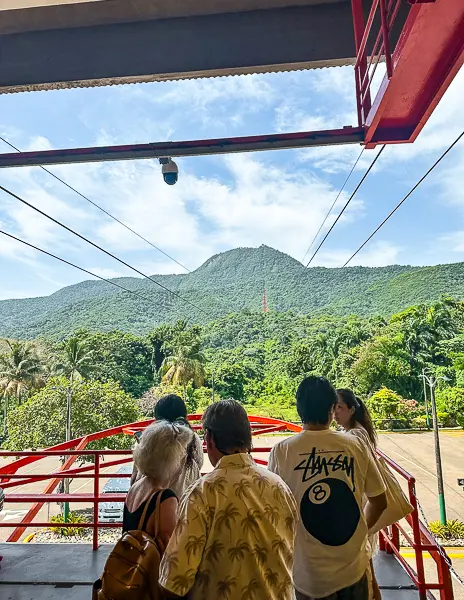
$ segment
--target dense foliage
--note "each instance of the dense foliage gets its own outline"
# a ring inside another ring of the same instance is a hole
[[[442,296],[437,302],[412,306],[389,317],[317,314],[310,316],[289,311],[281,312],[244,311],[224,316],[203,325],[190,325],[186,319],[156,327],[143,336],[114,330],[107,332],[81,329],[62,341],[43,338],[34,342],[9,340],[0,350],[0,388],[9,411],[7,423],[10,447],[36,447],[50,445],[64,440],[65,389],[71,385],[73,401],[73,437],[153,414],[153,405],[161,395],[172,391],[184,396],[190,412],[202,412],[213,398],[232,397],[243,403],[249,412],[297,421],[294,398],[296,387],[306,374],[326,375],[337,387],[350,387],[366,400],[377,427],[427,427],[422,370],[437,378],[436,392],[439,423],[444,426],[464,425],[464,302]]]
[[[46,386],[19,406],[10,411],[8,421],[8,447],[13,450],[28,448],[41,448],[60,443],[65,440],[66,415],[66,387],[71,386],[72,408],[72,438],[109,428],[115,425],[137,421],[138,412],[135,400],[121,389],[117,382],[102,383],[97,381],[84,381],[71,383],[64,377],[50,379]],[[87,449],[96,449],[129,447],[130,439],[125,436],[115,436],[103,440],[91,443]]]
[[[361,316],[382,315],[387,317],[412,305],[437,301],[442,294],[464,299],[464,271],[462,263],[421,268],[406,266],[392,266],[375,268],[355,267],[332,269],[317,267],[307,269],[300,263],[287,255],[265,246],[258,248],[239,248],[212,257],[196,270],[188,274],[152,276],[158,281],[192,303],[188,304],[158,287],[149,280],[134,278],[118,278],[118,283],[147,297],[147,301],[101,281],[86,281],[63,289],[47,297],[0,301],[0,335],[13,338],[32,339],[42,336],[49,338],[64,338],[74,331],[85,328],[91,331],[109,331],[118,330],[144,336],[156,325],[174,323],[180,319],[202,324],[232,313],[239,313],[246,309],[259,310],[265,286],[269,307],[278,312],[294,311],[299,314],[327,314],[345,316],[353,313]],[[199,312],[192,304],[203,310]]]

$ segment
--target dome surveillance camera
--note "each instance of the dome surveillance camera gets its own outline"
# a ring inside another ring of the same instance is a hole
[[[164,159],[160,159],[160,163],[162,164],[162,172],[163,178],[165,183],[169,185],[174,185],[178,180],[178,167],[176,163],[170,158],[166,158]]]

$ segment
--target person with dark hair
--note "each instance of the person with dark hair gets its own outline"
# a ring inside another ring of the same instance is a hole
[[[369,411],[361,399],[355,395],[353,391],[349,389],[337,389],[337,402],[335,412],[335,420],[346,432],[356,436],[364,442],[366,442],[371,450],[375,451],[377,444],[377,435],[373,425]]]
[[[373,425],[371,417],[367,408],[360,398],[357,397],[351,389],[337,389],[337,402],[335,410],[335,420],[344,430],[348,435],[352,435],[358,438],[369,450],[375,461],[376,459],[377,435]],[[369,536],[369,540],[371,549],[371,565],[373,596],[374,600],[381,600],[381,593],[375,575],[372,559],[377,550],[377,543],[378,537],[376,534]]]
[[[188,413],[186,405],[183,399],[176,394],[167,394],[159,399],[154,406],[154,418],[157,420],[165,420],[172,423],[178,420],[184,420],[187,424],[187,415]]]
[[[181,463],[169,482],[169,487],[174,491],[179,499],[188,487],[193,483],[199,479],[201,469],[203,465],[204,457],[202,441],[196,433],[192,432],[191,440],[187,447],[185,456]],[[186,426],[191,430],[190,424],[187,419],[187,408],[183,399],[179,396],[175,394],[168,394],[159,399],[154,408],[154,416],[157,421],[165,421],[169,423],[177,423],[180,425]],[[131,479],[131,486],[140,478],[140,474],[135,463]]]
[[[188,596],[189,600],[215,600],[219,598],[248,598],[267,600],[293,600],[294,594],[291,575],[292,571],[295,526],[297,518],[297,508],[290,490],[280,477],[257,465],[251,456],[252,436],[247,414],[242,405],[234,400],[223,400],[210,405],[202,418],[208,455],[214,470],[204,476],[188,490],[180,504],[178,524],[170,540],[161,563],[159,580],[162,591],[169,599]]]
[[[370,577],[368,531],[377,521],[386,507],[385,486],[370,452],[353,437],[330,430],[337,401],[336,391],[326,378],[311,376],[304,379],[299,386],[296,395],[298,413],[302,421],[303,431],[276,444],[271,452],[268,468],[282,477],[292,491],[299,507],[300,518],[296,532],[293,577],[297,600],[325,599],[330,600],[370,600]],[[364,495],[368,499],[365,508],[363,502]]]

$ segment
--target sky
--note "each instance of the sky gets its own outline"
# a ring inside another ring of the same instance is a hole
[[[212,255],[236,247],[267,245],[278,249],[301,261],[360,151],[359,145],[177,159],[180,181],[174,186],[164,185],[158,161],[126,161],[49,167],[53,172],[193,271]],[[0,135],[24,151],[29,150],[196,139],[324,129],[356,124],[353,68],[337,67],[317,70],[6,95],[0,95]],[[312,266],[340,267],[463,129],[464,72],[462,68],[415,143],[388,147],[313,261]],[[377,266],[393,264],[430,265],[464,260],[464,142],[455,148],[350,265]],[[181,273],[185,270],[119,225],[38,167],[0,170],[1,184],[147,274]],[[104,277],[129,276],[133,272],[0,191],[0,228]],[[84,274],[0,235],[1,299],[40,296],[89,278]],[[323,237],[378,150],[366,150],[321,232]],[[0,152],[12,151],[0,140]]]

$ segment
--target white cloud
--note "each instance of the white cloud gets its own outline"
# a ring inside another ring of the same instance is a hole
[[[401,247],[392,243],[382,240],[378,240],[368,245],[350,262],[348,266],[357,266],[361,265],[365,266],[376,267],[391,265],[396,264],[398,260],[398,256],[402,249]],[[323,249],[315,258],[311,266],[342,267],[351,256],[354,250],[342,249]]]

